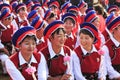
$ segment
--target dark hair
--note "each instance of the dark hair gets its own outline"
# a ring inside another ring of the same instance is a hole
[[[67,11],[77,16],[78,14],[79,13],[73,10],[72,10]]]
[[[53,9],[57,8],[55,5],[53,5],[48,8],[55,8]]]
[[[97,11],[100,16],[101,14],[104,18],[105,20],[107,18],[107,14],[103,7],[101,7],[103,6],[99,4],[94,6],[95,11]]]
[[[62,30],[64,34],[66,33],[64,29],[65,28],[58,28],[58,29],[54,31],[51,35],[53,38],[55,33],[58,34],[59,34],[60,30]]]
[[[69,18],[65,18],[64,22],[67,22],[65,21],[69,19],[70,20],[71,20],[74,25],[75,25],[75,22],[72,18],[68,17]]]
[[[94,6],[95,11],[97,11],[99,15],[103,15],[104,11],[103,12],[103,7],[101,5],[98,5]]]
[[[25,7],[23,7],[19,9],[18,12],[19,14],[20,10],[21,10],[25,11]]]
[[[81,29],[79,33],[79,35],[82,33],[86,35],[88,35],[92,38],[94,38],[94,37],[91,32],[86,29]]]
[[[53,13],[52,12],[48,18],[49,19],[55,17],[55,14]]]
[[[35,40],[36,43],[37,39],[36,39],[35,35],[30,36],[32,35],[29,35],[25,36],[25,38],[18,44],[21,44],[26,38],[30,39]]]
[[[71,4],[72,2],[72,5],[76,5],[77,7],[78,3],[80,3],[81,0],[69,0]]]

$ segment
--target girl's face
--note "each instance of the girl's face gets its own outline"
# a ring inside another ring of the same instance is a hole
[[[27,16],[27,11],[26,7],[22,7],[19,11],[19,15],[22,16]]]
[[[118,25],[117,28],[113,29],[113,32],[112,33],[115,38],[119,41],[120,41],[120,25]]]
[[[26,54],[30,55],[33,54],[34,50],[36,47],[36,43],[34,39],[32,38],[25,38],[21,43],[19,46],[21,47],[19,47],[22,54]]]
[[[47,19],[47,23],[49,24],[57,19],[56,18],[54,15],[54,17]]]
[[[56,14],[60,13],[59,12],[59,9],[57,7],[53,6],[50,7],[51,11],[52,11]]]
[[[43,38],[43,34],[45,27],[45,25],[43,25],[42,28],[36,31],[36,35],[39,40],[42,36]]]
[[[84,49],[87,49],[92,46],[94,39],[95,38],[93,38],[88,35],[81,33],[80,34],[80,43]]]
[[[88,6],[86,4],[83,8],[82,7],[80,11],[83,13],[87,10]]]
[[[51,44],[52,42],[55,46],[59,47],[63,47],[66,39],[65,34],[61,29],[58,35],[56,32],[53,37],[52,35],[51,38]]]
[[[41,7],[39,7],[35,9],[38,11],[38,15],[39,13],[41,17],[43,17],[44,11]]]
[[[13,16],[9,16],[8,18],[3,19],[5,25],[10,25],[13,20]]]
[[[66,33],[71,33],[73,28],[74,28],[74,26],[73,22],[69,19],[68,19],[64,22],[64,26]]]

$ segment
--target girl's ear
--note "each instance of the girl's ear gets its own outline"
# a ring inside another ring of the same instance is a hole
[[[21,50],[21,43],[18,47],[18,50]]]
[[[49,38],[50,42],[53,38],[53,36],[50,36]]]

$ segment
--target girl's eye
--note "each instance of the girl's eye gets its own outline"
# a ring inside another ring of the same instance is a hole
[[[85,39],[90,39],[86,37]]]
[[[24,44],[29,45],[29,43],[27,42]]]
[[[35,41],[33,44],[34,45],[36,45]]]

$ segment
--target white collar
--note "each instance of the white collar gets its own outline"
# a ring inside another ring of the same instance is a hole
[[[20,51],[18,56],[19,58],[20,65],[27,63],[29,62],[26,62],[21,53]],[[34,56],[32,55],[34,54],[32,54],[30,62],[30,65],[33,61],[33,63],[37,63],[37,62]]]
[[[50,54],[50,58],[52,58],[57,54],[53,51],[51,42],[49,42],[48,49]],[[58,53],[62,55],[65,56],[64,54],[64,50],[62,46],[60,53]]]
[[[16,17],[16,16],[13,12],[12,15],[15,19]]]
[[[45,42],[44,37],[43,37],[40,39],[37,38],[37,44],[39,44],[39,41]]]
[[[111,38],[112,36],[112,34],[110,32],[106,27],[105,29],[106,31]]]
[[[119,48],[120,43],[112,36],[110,38],[117,48],[118,46]]]
[[[81,13],[80,11],[79,15],[80,13],[80,16],[86,15],[86,13]]]
[[[21,22],[23,21],[18,14],[18,21]]]
[[[43,36],[40,40],[43,42],[45,42],[44,38]]]
[[[0,24],[4,29],[5,30],[8,28],[0,21]]]
[[[71,35],[66,34],[68,37],[74,39],[74,37],[72,33],[69,34]]]
[[[91,49],[90,53],[97,52],[97,50],[93,44],[92,51]],[[86,51],[81,45],[81,49],[84,55],[85,55],[89,52],[87,51]]]

